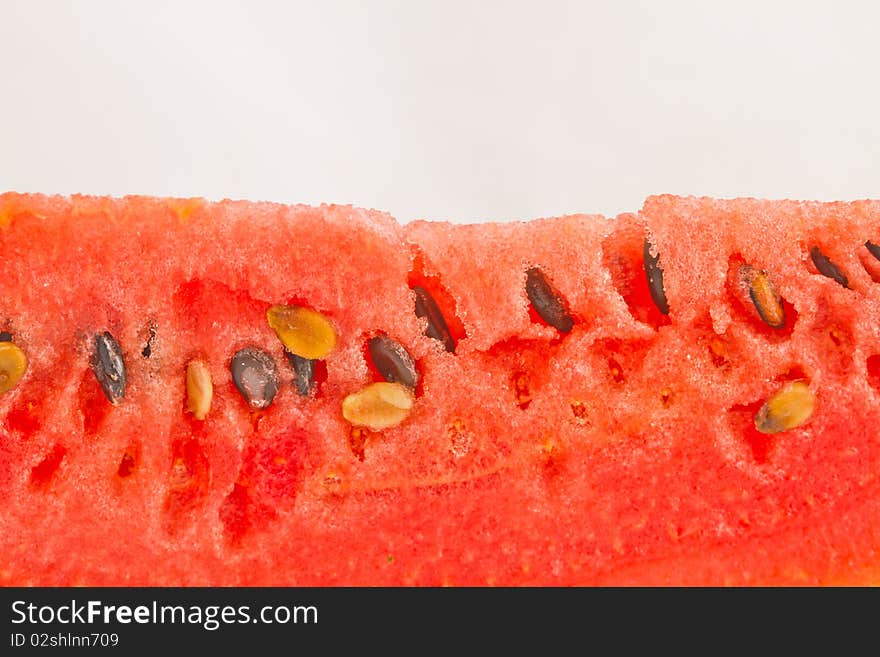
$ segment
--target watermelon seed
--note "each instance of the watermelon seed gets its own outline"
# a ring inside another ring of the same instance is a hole
[[[759,410],[755,416],[755,427],[759,432],[767,434],[777,433],[799,427],[806,423],[813,414],[815,406],[815,396],[806,383],[800,379],[786,384],[771,396]]]
[[[562,296],[553,286],[538,266],[527,269],[526,276],[526,292],[529,300],[536,313],[547,323],[563,333],[567,333],[572,330],[574,322],[566,307],[566,303]]]
[[[826,256],[821,251],[818,246],[813,246],[810,251],[811,258],[818,271],[823,275],[834,280],[845,288],[848,288],[848,279],[846,275],[842,273],[840,269]]]
[[[319,312],[301,306],[273,305],[267,311],[266,315],[268,324],[272,328],[287,350],[304,358],[313,359],[323,359],[333,350],[337,341],[337,335],[335,329],[329,320]]]
[[[874,243],[869,240],[864,243],[868,251],[878,260],[880,260],[880,246]]]
[[[446,321],[435,300],[425,288],[415,285],[412,289],[415,294],[415,314],[420,318],[427,319],[427,327],[425,331],[425,335],[443,343],[446,350],[451,353],[455,351],[455,340],[451,335]]]
[[[345,397],[342,403],[342,415],[351,424],[358,427],[364,427],[373,431],[379,431],[399,425],[407,418],[414,404],[413,392],[399,383],[383,382],[377,382],[368,385],[360,390]]]
[[[122,350],[119,344],[108,331],[95,335],[95,350],[90,363],[92,370],[106,397],[110,403],[115,405],[125,396],[127,381],[126,370]]]
[[[418,383],[419,375],[412,357],[403,345],[387,336],[380,335],[372,338],[368,341],[368,350],[373,363],[380,374],[387,382],[400,383],[413,391]]]
[[[647,279],[649,291],[652,299],[660,312],[664,315],[669,315],[669,307],[663,283],[663,270],[659,264],[659,253],[655,256],[651,254],[652,245],[646,237],[644,244],[643,250],[644,260],[644,267]]]
[[[210,371],[205,363],[200,360],[192,360],[187,364],[186,376],[187,410],[192,413],[196,420],[204,420],[210,410],[213,396],[213,386]]]
[[[750,298],[762,320],[773,329],[782,329],[785,325],[785,312],[781,298],[766,273],[746,265],[742,267],[741,272],[748,284]]]
[[[11,333],[7,331],[0,331],[0,342],[13,342],[13,338]]]
[[[308,397],[316,387],[315,372],[315,367],[318,361],[317,359],[310,359],[299,356],[285,349],[284,353],[295,374],[294,379],[294,386],[300,396]]]
[[[27,367],[27,359],[25,354],[19,347],[10,341],[0,341],[0,394],[7,392],[15,388],[23,377]]]
[[[277,369],[274,359],[267,353],[255,347],[245,347],[235,353],[230,363],[230,369],[235,386],[249,406],[254,409],[263,409],[268,407],[273,401],[278,389],[278,378]]]

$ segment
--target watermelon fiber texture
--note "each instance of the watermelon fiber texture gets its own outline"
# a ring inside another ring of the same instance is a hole
[[[880,583],[880,323],[880,202],[832,203],[651,197],[637,213],[610,218],[582,215],[500,224],[399,223],[385,213],[331,205],[316,207],[192,199],[69,197],[0,194],[0,483],[0,585],[809,585]]]

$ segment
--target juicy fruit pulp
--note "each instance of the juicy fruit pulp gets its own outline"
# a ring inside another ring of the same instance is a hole
[[[871,248],[880,238],[880,202],[831,204],[655,197],[638,214],[609,219],[580,215],[503,225],[398,224],[387,215],[350,208],[143,198],[67,198],[7,194],[0,197],[0,269],[7,288],[0,311],[6,392],[0,393],[0,584],[678,584],[871,583],[879,580],[880,449],[874,430],[880,415],[879,262]]]

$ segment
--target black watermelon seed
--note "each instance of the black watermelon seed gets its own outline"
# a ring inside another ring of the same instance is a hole
[[[563,333],[568,333],[573,329],[574,321],[566,308],[566,304],[562,296],[552,285],[541,270],[535,266],[527,270],[526,287],[526,292],[530,302],[537,313],[543,320]]]
[[[647,237],[644,242],[643,254],[644,258],[644,269],[646,274],[649,291],[653,301],[660,312],[664,315],[669,315],[669,307],[665,292],[663,281],[663,270],[659,264],[659,253],[656,257],[651,254],[651,245]]]
[[[811,258],[818,271],[825,276],[834,280],[842,286],[848,289],[848,279],[834,263],[829,260],[829,258],[822,253],[818,246],[813,246],[810,251]]]
[[[6,331],[0,331],[0,342],[12,342],[13,340],[12,335],[10,332]]]
[[[106,331],[95,336],[95,349],[90,362],[91,367],[108,401],[115,404],[125,397],[127,381],[126,369],[121,346],[110,333]]]
[[[235,386],[249,406],[254,409],[263,409],[268,407],[273,401],[278,389],[278,376],[276,364],[271,355],[255,347],[245,347],[235,353],[230,363],[230,369]]]
[[[368,341],[368,348],[373,364],[386,381],[399,383],[411,389],[415,389],[417,385],[419,376],[413,358],[405,348],[398,342],[386,336],[375,336]]]
[[[304,358],[293,353],[285,349],[284,352],[287,359],[294,371],[294,386],[300,396],[308,397],[315,388],[315,365],[318,360]]]
[[[874,243],[869,240],[864,243],[869,252],[878,260],[880,260],[880,245]]]
[[[425,335],[443,343],[446,351],[453,353],[455,349],[455,340],[451,335],[446,321],[435,300],[425,288],[415,285],[412,289],[415,294],[415,312],[418,318],[427,318],[427,326]]]

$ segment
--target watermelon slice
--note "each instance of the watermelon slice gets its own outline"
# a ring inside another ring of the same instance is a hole
[[[11,194],[0,195],[0,483],[0,583],[7,585],[631,585],[874,584],[880,581],[880,446],[875,428],[880,419],[880,202],[810,203],[652,197],[639,213],[610,218],[580,215],[507,224],[455,225],[419,221],[403,226],[382,213],[337,206],[312,207],[193,199],[58,197]]]

